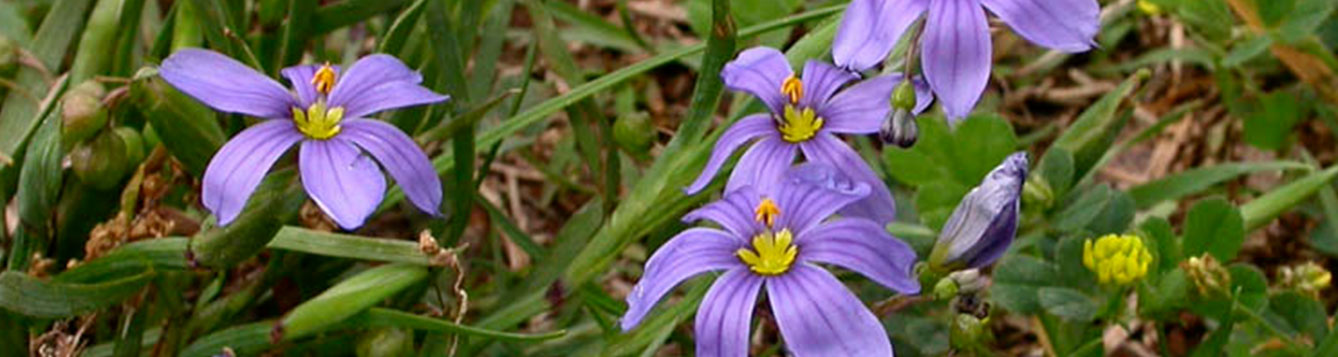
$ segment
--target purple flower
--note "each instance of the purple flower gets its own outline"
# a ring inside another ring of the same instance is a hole
[[[185,49],[174,53],[161,64],[160,76],[181,91],[220,111],[242,114],[267,119],[244,130],[222,147],[210,161],[203,178],[202,202],[218,217],[219,226],[226,225],[235,219],[268,170],[290,147],[300,143],[298,158],[302,184],[309,195],[341,228],[352,230],[361,226],[382,200],[386,189],[382,167],[394,178],[414,205],[429,214],[438,215],[442,194],[440,182],[428,158],[410,137],[389,124],[365,118],[383,110],[441,102],[449,99],[420,86],[421,76],[394,57],[380,54],[365,57],[354,63],[341,78],[339,68],[327,65],[301,65],[283,69],[282,74],[293,84],[294,94],[277,82],[234,60],[216,52],[197,49]]]
[[[987,266],[999,258],[1007,249],[1015,237],[1018,225],[1021,196],[1028,170],[1028,160],[1026,152],[1018,152],[1010,155],[984,178],[980,185],[972,189],[962,200],[947,221],[930,255],[930,264],[936,268],[959,269],[972,269]]]
[[[619,323],[625,331],[634,328],[663,296],[684,280],[708,271],[724,271],[707,293],[698,310],[695,325],[698,356],[746,356],[750,321],[758,295],[765,285],[771,307],[788,348],[797,356],[892,356],[891,344],[881,323],[839,280],[816,264],[831,264],[855,271],[884,286],[906,294],[919,293],[919,283],[909,274],[916,255],[907,244],[891,236],[879,223],[866,219],[848,217],[827,221],[835,212],[870,193],[869,184],[850,180],[824,164],[806,164],[792,169],[765,197],[751,186],[744,186],[684,216],[685,221],[711,220],[724,229],[699,227],[686,230],[672,238],[647,261],[643,276],[627,298],[628,310]]]
[[[989,28],[982,5],[1006,23],[1023,38],[1042,46],[1067,52],[1083,52],[1095,46],[1093,39],[1099,28],[1099,6],[1096,0],[853,0],[847,9],[833,44],[833,57],[836,64],[845,68],[860,71],[876,66],[883,61],[910,25],[925,13],[924,31],[921,40],[921,66],[933,91],[943,103],[947,116],[954,121],[969,114],[986,86],[990,72],[992,47]]]
[[[843,86],[857,79],[857,75],[819,61],[808,61],[800,78],[795,76],[786,59],[779,51],[771,48],[758,47],[744,51],[734,60],[727,64],[721,74],[728,89],[751,93],[769,107],[770,114],[754,114],[741,119],[722,134],[703,172],[686,190],[688,194],[694,194],[706,187],[725,162],[738,147],[756,140],[738,162],[727,183],[726,192],[752,185],[758,192],[768,192],[795,160],[795,156],[801,151],[808,161],[825,163],[842,170],[847,175],[870,185],[873,191],[869,197],[847,208],[845,213],[870,218],[883,224],[895,219],[895,206],[890,191],[857,153],[845,144],[836,134],[868,134],[878,132],[890,107],[890,97],[893,89],[904,80],[899,74],[892,74],[863,81],[842,90]],[[918,97],[917,112],[928,106],[931,98],[926,89]]]

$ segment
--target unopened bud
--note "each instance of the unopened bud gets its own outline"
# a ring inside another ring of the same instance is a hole
[[[960,290],[956,282],[950,278],[943,278],[936,283],[933,291],[935,299],[944,300],[957,296]]]
[[[73,171],[85,184],[95,188],[106,190],[115,187],[129,170],[130,164],[128,159],[126,144],[121,136],[111,131],[107,131],[95,137],[92,141],[79,144],[69,153]]]
[[[1201,296],[1224,296],[1229,292],[1228,288],[1231,283],[1231,278],[1229,273],[1211,254],[1205,254],[1200,257],[1192,257],[1179,264],[1194,285]]]
[[[648,115],[641,113],[635,113],[621,116],[615,121],[613,129],[613,138],[615,142],[627,152],[637,155],[643,154],[649,151],[654,143],[656,136],[656,130]]]
[[[107,111],[101,100],[106,93],[101,84],[91,80],[80,84],[66,92],[62,97],[61,105],[62,125],[62,138],[68,144],[82,141],[92,136],[107,123]]]
[[[1308,296],[1319,297],[1319,292],[1330,286],[1331,282],[1331,273],[1323,267],[1313,262],[1308,262],[1302,265],[1282,267],[1279,272],[1282,287]]]
[[[903,149],[912,147],[918,141],[918,127],[916,123],[914,114],[912,114],[910,109],[906,109],[898,107],[893,107],[883,121],[879,133],[879,137],[884,143],[895,145]]]
[[[1008,156],[982,180],[980,185],[972,189],[965,195],[949,217],[931,251],[928,260],[932,269],[942,271],[980,268],[991,264],[1003,254],[1014,239],[1017,231],[1023,183],[1027,176],[1029,161],[1025,152],[1018,152]]]
[[[1047,181],[1037,175],[1032,175],[1025,183],[1023,189],[1023,204],[1029,207],[1035,207],[1044,209],[1052,207],[1054,202],[1054,194],[1053,190]]]
[[[914,109],[917,104],[917,100],[914,85],[911,81],[907,80],[902,82],[894,91],[891,100],[892,106],[895,108],[905,109],[909,111]]]
[[[118,127],[112,131],[124,142],[126,162],[132,167],[137,167],[144,159],[146,155],[146,151],[143,137],[137,130],[127,127]]]

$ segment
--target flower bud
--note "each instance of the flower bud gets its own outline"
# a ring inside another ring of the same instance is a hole
[[[1151,254],[1140,238],[1134,235],[1117,235],[1111,234],[1098,238],[1095,242],[1088,240],[1084,243],[1083,262],[1086,267],[1096,273],[1101,284],[1127,285],[1144,277],[1147,273],[1152,260]]]
[[[1231,281],[1230,273],[1210,254],[1205,254],[1201,257],[1191,257],[1187,260],[1179,264],[1194,285],[1201,296],[1224,296],[1228,294]]]
[[[649,151],[654,143],[656,136],[656,130],[648,115],[641,113],[632,114],[621,116],[615,121],[613,128],[613,138],[615,142],[626,151],[635,155],[640,155]]]
[[[914,114],[909,110],[901,108],[894,108],[889,111],[888,115],[883,121],[879,131],[879,137],[884,143],[895,145],[903,149],[912,147],[918,140],[918,127],[916,123]]]
[[[890,101],[892,107],[884,119],[879,132],[880,139],[887,144],[892,144],[902,148],[911,148],[918,139],[918,127],[915,121],[915,112],[917,105],[916,92],[912,81],[903,81],[893,92]]]
[[[1005,251],[1016,235],[1022,191],[1028,168],[1028,160],[1026,152],[1018,152],[1010,155],[984,178],[980,185],[969,191],[956,208],[944,226],[930,254],[929,263],[932,268],[938,270],[950,270],[985,267],[998,259]]]
[[[144,160],[146,153],[145,142],[139,131],[128,127],[118,127],[112,131],[124,142],[126,162],[132,167],[136,167]]]
[[[101,84],[90,80],[80,84],[66,92],[62,98],[61,104],[62,126],[62,137],[66,143],[74,143],[82,141],[90,137],[105,126],[108,118],[106,109],[102,102],[102,98],[105,94],[105,90]]]
[[[1313,262],[1308,262],[1302,265],[1282,267],[1279,271],[1281,288],[1292,290],[1305,295],[1313,297],[1318,297],[1320,292],[1330,286],[1331,282],[1331,273],[1323,267]]]
[[[128,172],[131,165],[127,156],[128,150],[122,137],[112,131],[105,131],[91,141],[78,144],[70,153],[70,159],[74,173],[86,184],[95,188],[106,190],[115,187]]]

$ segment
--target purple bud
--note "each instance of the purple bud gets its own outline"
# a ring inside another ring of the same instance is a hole
[[[1028,170],[1028,160],[1026,152],[1018,152],[1010,155],[984,178],[980,185],[970,191],[958,205],[943,228],[930,256],[930,265],[935,268],[952,270],[967,268],[978,268],[991,264],[1004,253],[1015,237],[1019,218],[1020,198]]]

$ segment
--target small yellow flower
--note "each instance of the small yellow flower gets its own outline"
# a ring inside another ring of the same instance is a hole
[[[1159,15],[1161,12],[1161,8],[1156,4],[1148,0],[1138,0],[1137,5],[1138,9],[1148,15]]]
[[[1152,261],[1152,256],[1139,237],[1132,235],[1118,235],[1110,234],[1096,239],[1094,243],[1091,239],[1084,243],[1083,262],[1086,267],[1096,273],[1101,284],[1127,285],[1145,276]]]
[[[1199,294],[1204,296],[1223,295],[1228,294],[1231,283],[1231,278],[1229,273],[1211,254],[1205,254],[1201,257],[1191,257],[1187,260],[1180,263],[1180,267],[1185,271],[1190,280],[1198,290]]]
[[[1331,285],[1332,275],[1329,271],[1322,266],[1313,262],[1309,262],[1299,265],[1282,267],[1279,272],[1282,287],[1286,289],[1290,289],[1309,296],[1318,297],[1320,292]]]

